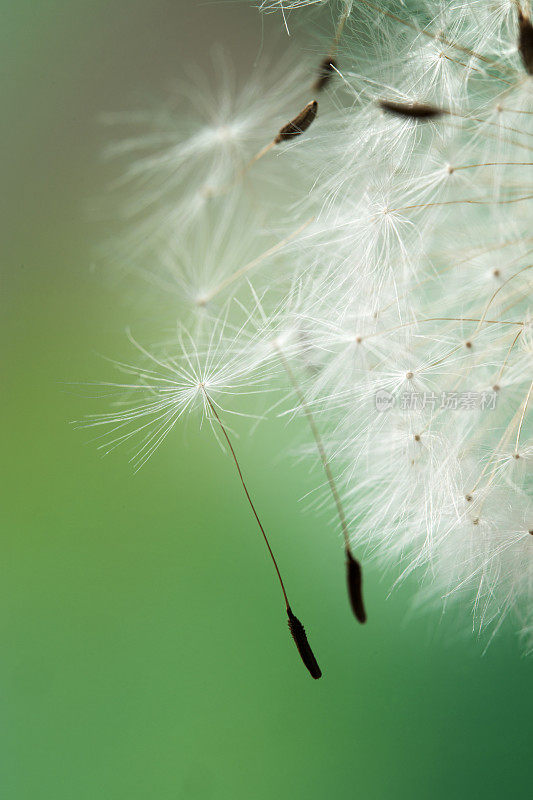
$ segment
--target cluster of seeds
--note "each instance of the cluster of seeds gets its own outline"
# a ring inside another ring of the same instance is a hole
[[[343,535],[350,601],[356,619],[365,622],[360,561],[375,553],[395,569],[397,581],[416,570],[423,581],[423,599],[458,597],[472,606],[475,628],[495,631],[512,610],[528,650],[533,646],[533,536],[532,487],[533,325],[529,310],[533,275],[533,30],[528,9],[515,0],[422,0],[381,4],[363,0],[338,3],[272,0],[262,10],[283,12],[286,23],[329,9],[338,17],[314,64],[299,56],[297,66],[260,73],[235,92],[225,85],[214,99],[196,88],[191,107],[112,118],[113,122],[141,124],[143,131],[112,146],[111,153],[126,161],[120,182],[127,230],[113,253],[173,296],[180,327],[177,338],[148,349],[136,343],[143,365],[119,365],[134,379],[121,385],[127,392],[115,411],[91,418],[91,424],[106,426],[105,448],[142,437],[133,457],[140,466],[185,414],[199,407],[228,446],[279,576],[292,634],[312,677],[321,677],[301,625],[292,613],[278,567],[243,478],[224,420],[237,411],[239,397],[277,391],[271,414],[302,414],[309,424],[309,458],[317,458]]]

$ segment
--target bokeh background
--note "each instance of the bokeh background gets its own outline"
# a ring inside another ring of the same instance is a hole
[[[527,796],[530,790],[531,708],[531,661],[522,658],[512,627],[506,627],[484,656],[482,643],[464,633],[467,623],[435,610],[412,613],[414,583],[387,597],[391,579],[374,566],[365,570],[369,623],[357,628],[347,607],[341,546],[332,517],[309,513],[301,499],[316,476],[286,455],[284,427],[261,427],[253,439],[242,435],[237,447],[291,590],[295,612],[303,619],[325,675],[320,682],[310,680],[290,641],[276,582],[231,465],[208,431],[193,422],[176,432],[136,476],[122,451],[102,459],[88,433],[68,424],[93,410],[93,390],[77,384],[99,380],[107,367],[101,356],[125,357],[125,327],[144,315],[126,275],[110,276],[94,254],[102,230],[86,211],[104,189],[106,174],[99,156],[107,134],[98,125],[99,112],[127,107],[127,98],[141,92],[158,94],[186,65],[201,61],[215,41],[251,60],[266,42],[282,48],[287,39],[279,16],[261,19],[251,3],[202,3],[191,0],[2,0],[0,29],[1,165],[2,486],[0,556],[0,796],[6,800],[238,800],[350,798],[494,798]]]

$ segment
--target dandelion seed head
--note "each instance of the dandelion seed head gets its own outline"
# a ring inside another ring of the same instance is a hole
[[[446,608],[455,600],[471,612],[473,630],[493,635],[508,615],[516,615],[526,651],[533,651],[533,567],[531,494],[533,487],[533,328],[531,315],[533,244],[530,222],[533,205],[533,87],[519,49],[517,7],[511,0],[459,0],[454,4],[425,0],[407,5],[398,3],[331,3],[333,14],[345,15],[341,35],[334,32],[319,55],[335,53],[335,80],[320,101],[320,115],[306,133],[268,151],[232,190],[217,196],[305,105],[309,86],[318,69],[288,69],[286,81],[244,92],[242,103],[224,88],[217,103],[208,91],[197,91],[201,121],[162,114],[150,132],[114,148],[126,164],[124,184],[135,188],[124,216],[136,221],[133,250],[149,239],[154,256],[144,268],[161,288],[172,286],[178,310],[190,329],[154,350],[139,350],[145,366],[124,368],[132,380],[117,410],[90,423],[112,432],[107,447],[141,436],[141,464],[180,419],[194,411],[209,421],[204,391],[227,413],[265,393],[271,413],[291,420],[305,407],[313,416],[338,485],[352,545],[395,571],[394,584],[415,573],[421,578],[420,604],[432,597]],[[260,7],[305,20],[308,0],[267,0]],[[282,358],[298,382],[298,403],[284,373]],[[317,454],[312,435],[301,455]],[[320,510],[329,502],[319,489],[315,507]]]

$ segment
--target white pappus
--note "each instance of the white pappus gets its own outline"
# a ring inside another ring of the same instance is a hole
[[[149,270],[156,283],[172,275],[183,300],[179,313],[196,341],[183,336],[178,349],[190,368],[199,354],[218,353],[213,385],[230,370],[232,391],[281,390],[286,409],[305,415],[310,423],[310,441],[333,480],[328,483],[357,553],[377,556],[396,570],[396,580],[416,570],[424,583],[423,596],[465,603],[473,609],[474,629],[495,632],[509,613],[515,613],[526,651],[533,649],[533,332],[530,309],[533,278],[533,34],[527,5],[516,0],[456,0],[327,3],[259,2],[263,11],[295,12],[293,20],[305,20],[308,6],[328,6],[327,13],[336,17],[311,69],[308,56],[273,83],[266,73],[259,106],[252,99],[257,90],[243,90],[244,106],[223,99],[226,138],[219,127],[181,132],[163,111],[158,132],[112,146],[126,161],[123,190],[131,189],[128,211],[150,245]],[[154,417],[157,424],[142,447],[144,459],[192,403],[188,381],[170,342],[154,367],[129,389],[147,392],[147,400],[92,422],[114,425],[114,442],[129,436],[120,426]],[[273,139],[289,119],[300,129],[285,138]],[[320,106],[316,120],[305,111],[316,97]],[[212,110],[216,102],[205,95],[204,106]]]

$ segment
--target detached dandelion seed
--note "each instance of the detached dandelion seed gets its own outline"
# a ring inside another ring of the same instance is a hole
[[[262,380],[261,376],[253,377],[258,362],[252,352],[249,361],[233,354],[226,336],[226,323],[221,323],[213,328],[206,339],[205,350],[199,349],[191,336],[184,331],[180,332],[178,343],[179,356],[170,359],[153,354],[130,337],[132,343],[151,366],[141,369],[123,364],[118,365],[122,371],[137,378],[137,382],[120,384],[106,384],[133,394],[133,398],[116,412],[91,416],[85,424],[86,427],[103,427],[105,432],[102,447],[109,450],[144,433],[140,449],[133,460],[140,467],[153,453],[183,415],[197,408],[219,429],[234,462],[241,485],[265,543],[279,582],[287,612],[290,628],[302,660],[314,679],[319,678],[321,673],[301,624],[292,613],[285,585],[268,537],[252,499],[228,431],[214,397],[233,394],[240,389],[251,393]]]
[[[210,409],[221,429],[232,456],[245,494],[265,542],[279,581],[286,606],[290,630],[304,664],[314,679],[320,678],[322,674],[308,641],[303,625],[294,615],[290,607],[284,583],[275,557],[266,534],[248,490],[238,460],[226,429],[217,411],[204,386],[202,385],[202,390]]]

